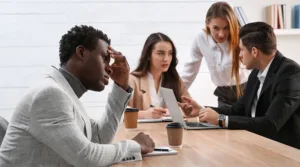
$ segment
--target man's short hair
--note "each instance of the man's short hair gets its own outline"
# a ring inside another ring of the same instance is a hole
[[[96,48],[97,43],[99,39],[103,40],[109,44],[110,46],[110,39],[100,30],[98,30],[90,26],[83,25],[79,26],[75,25],[77,26],[72,27],[67,33],[63,35],[60,41],[59,46],[60,44],[59,49],[60,65],[62,66],[67,63],[71,56],[76,52],[76,48],[80,45],[81,45],[88,49],[92,51]]]
[[[254,47],[258,49],[264,53],[265,54],[270,54],[275,51],[277,50],[277,46],[276,37],[274,33],[273,29],[269,24],[262,22],[255,22],[244,25],[240,30],[239,37],[241,40],[243,44],[250,52],[253,47]]]

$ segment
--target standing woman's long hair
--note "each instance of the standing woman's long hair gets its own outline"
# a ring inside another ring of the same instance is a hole
[[[228,40],[229,44],[228,52],[232,52],[232,70],[231,77],[236,79],[236,87],[237,97],[239,98],[243,93],[240,83],[239,71],[240,65],[239,52],[240,54],[239,45],[239,26],[237,17],[234,12],[232,8],[228,3],[224,2],[215,2],[209,9],[206,15],[206,24],[208,24],[212,18],[221,18],[227,20],[229,24],[229,30],[230,32]],[[210,35],[210,31],[208,27],[206,25],[206,30],[205,28],[206,33]]]
[[[169,88],[173,90],[176,97],[177,101],[181,102],[182,100],[180,96],[180,92],[181,84],[179,75],[176,69],[177,63],[178,65],[178,60],[176,54],[176,49],[173,42],[172,41],[167,35],[157,32],[159,33],[154,33],[149,36],[146,41],[143,47],[143,49],[140,57],[139,62],[137,67],[131,74],[137,77],[142,77],[146,75],[150,71],[151,63],[150,61],[151,59],[152,52],[156,43],[161,42],[169,42],[172,46],[172,51],[173,49],[172,56],[172,60],[169,67],[168,71],[162,73],[162,82],[161,86],[164,87]]]

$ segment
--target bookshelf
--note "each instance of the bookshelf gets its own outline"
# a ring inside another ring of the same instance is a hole
[[[278,4],[286,4],[287,8],[285,9],[289,9],[291,10],[286,10],[289,16],[288,17],[292,18],[291,23],[288,23],[289,26],[284,27],[284,29],[274,29],[276,35],[281,36],[288,36],[291,38],[295,38],[299,39],[300,37],[300,29],[293,28],[291,28],[295,26],[294,17],[295,8],[294,7],[299,4],[300,4],[300,0],[262,0],[264,1],[258,0],[247,1],[233,0],[226,0],[228,1],[235,7],[242,7],[242,10],[244,10],[244,16],[250,21],[248,22],[261,21],[268,22],[268,11],[268,6]],[[286,19],[289,20],[291,19]]]
[[[300,29],[276,29],[275,28],[274,33],[278,36],[293,35],[299,35],[300,37]]]
[[[292,8],[292,12],[294,12],[294,6],[300,4],[300,0],[253,0],[249,1],[243,0],[226,0],[229,2],[234,6],[240,6],[242,7],[249,22],[262,21],[266,22],[267,20],[267,12],[266,8],[270,5],[277,4],[287,4]],[[300,34],[300,29],[296,29],[288,28],[286,29],[274,29],[274,31],[277,37],[277,47],[280,52],[285,56],[295,61],[300,64],[300,57],[298,53],[299,52]],[[292,27],[294,27],[294,22],[292,22]],[[293,15],[292,13],[292,17],[293,19]]]

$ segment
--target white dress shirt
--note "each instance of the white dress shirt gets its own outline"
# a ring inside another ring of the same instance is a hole
[[[264,70],[265,71],[259,71],[258,75],[257,73],[258,80],[259,78],[260,83],[257,93],[256,97],[254,98],[253,103],[251,109],[251,117],[255,117],[256,111],[257,103],[259,99],[261,91],[262,88],[266,77],[269,70],[271,64],[274,58],[269,62],[269,64],[267,66]]]
[[[191,55],[190,53],[189,62],[185,63],[183,73],[181,77],[186,87],[189,88],[192,83],[195,79],[199,71],[203,56],[205,58],[210,74],[212,82],[217,86],[230,86],[236,84],[235,78],[231,79],[232,63],[232,52],[228,53],[228,49],[229,45],[228,40],[223,43],[216,43],[210,35],[208,35],[203,31],[196,36],[192,45]],[[249,71],[245,69],[242,64],[239,72],[240,78],[240,83],[246,83],[249,73]]]
[[[274,58],[269,62],[269,63],[265,69],[263,70],[265,71],[259,71],[259,74],[258,72],[257,76],[260,82],[259,88],[258,88],[256,96],[253,101],[251,109],[251,116],[252,118],[255,117],[257,104],[258,101],[260,96],[261,90],[263,86],[264,82],[269,70],[271,64]],[[225,123],[225,127],[228,127],[228,123],[229,121],[228,116],[226,116]]]
[[[156,92],[155,84],[154,79],[152,74],[148,72],[148,74],[149,88],[151,99],[151,104],[156,107],[163,107],[164,105],[164,101],[162,95],[161,96],[160,91]],[[160,81],[159,87],[161,87],[162,79],[162,77]]]

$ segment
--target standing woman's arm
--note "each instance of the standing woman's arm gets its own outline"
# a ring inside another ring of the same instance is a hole
[[[198,44],[198,37],[200,36],[197,36],[193,42],[190,55],[188,58],[188,60],[184,65],[183,74],[182,72],[181,78],[186,88],[187,89],[188,89],[195,79],[199,71],[202,60],[203,55],[202,54],[199,49]]]

